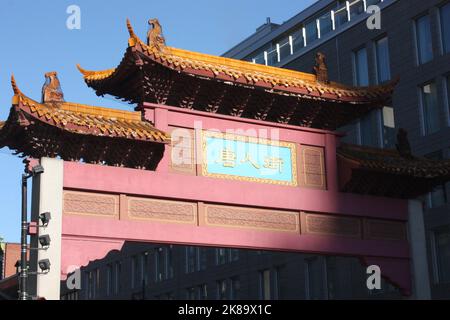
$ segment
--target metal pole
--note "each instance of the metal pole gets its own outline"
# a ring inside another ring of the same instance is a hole
[[[27,214],[27,175],[23,173],[22,178],[22,206],[21,229],[21,250],[20,273],[20,289],[19,300],[27,300],[27,276],[28,278],[27,269],[27,235],[28,231]]]

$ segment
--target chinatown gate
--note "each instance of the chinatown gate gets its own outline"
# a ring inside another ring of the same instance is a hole
[[[51,238],[50,248],[31,252],[30,268],[37,269],[37,260],[50,259],[51,271],[36,276],[30,289],[33,295],[50,299],[59,299],[60,283],[73,270],[105,256],[109,251],[121,248],[125,241],[149,242],[286,251],[359,257],[363,264],[380,266],[383,277],[400,288],[405,297],[430,298],[421,202],[411,200],[450,179],[450,163],[412,157],[404,130],[399,132],[397,150],[384,150],[340,143],[342,135],[334,131],[375,109],[390,104],[396,81],[383,85],[365,88],[353,88],[329,81],[324,56],[318,53],[314,75],[192,52],[166,46],[158,21],[153,18],[146,42],[138,39],[128,21],[129,41],[123,59],[114,70],[88,71],[78,67],[86,83],[100,95],[108,94],[137,105],[135,112],[64,102],[56,72],[47,73],[41,103],[28,98],[12,78],[14,94],[9,118],[0,124],[0,147],[7,146],[26,159],[28,168],[40,162],[45,172],[33,179],[32,222],[38,223],[38,213],[51,212],[52,218],[48,226],[31,233],[31,247],[39,247],[38,234],[48,234]]]

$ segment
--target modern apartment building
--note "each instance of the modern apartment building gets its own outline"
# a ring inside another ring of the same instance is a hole
[[[383,281],[380,290],[371,291],[367,289],[366,282],[367,276],[366,271],[357,258],[347,257],[331,257],[263,251],[181,246],[126,242],[121,251],[112,251],[105,258],[91,262],[86,266],[81,268],[81,290],[69,290],[63,281],[61,289],[61,298],[69,300],[84,299],[108,299],[205,300],[252,299],[258,300],[289,299],[395,299],[402,298],[398,289]]]
[[[361,0],[351,1],[321,0],[281,25],[267,23],[259,28],[256,33],[226,52],[224,56],[290,69],[312,72],[315,54],[319,51],[326,55],[330,80],[344,83],[349,85],[368,86],[386,82],[398,76],[400,81],[395,91],[392,108],[375,111],[351,125],[340,129],[346,133],[348,142],[387,148],[394,147],[396,130],[401,127],[407,130],[414,155],[432,158],[450,158],[450,2],[442,0]],[[431,193],[423,197],[425,209],[424,219],[427,230],[427,245],[432,294],[432,298],[450,298],[450,207],[449,203],[450,189],[448,185],[437,188]],[[368,28],[380,22],[380,29]],[[380,21],[377,16],[375,4],[380,11]]]

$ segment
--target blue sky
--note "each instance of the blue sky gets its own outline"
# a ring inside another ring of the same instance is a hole
[[[137,34],[144,39],[148,28],[147,23],[149,18],[157,17],[163,26],[164,34],[168,45],[189,50],[217,55],[221,54],[254,32],[256,28],[265,22],[266,17],[271,17],[273,22],[280,23],[287,20],[315,1],[311,0],[165,0],[128,0],[124,1],[112,0],[70,0],[37,0],[32,1],[2,0],[0,6],[0,121],[7,118],[11,104],[12,91],[10,84],[10,75],[14,74],[20,89],[30,97],[39,100],[45,72],[57,70],[66,101],[126,109],[132,109],[129,105],[107,98],[97,97],[92,89],[86,86],[75,66],[79,62],[84,68],[96,70],[116,67],[126,50],[128,36],[125,24],[126,18],[130,19]],[[10,242],[18,242],[20,238],[20,176],[23,170],[22,160],[12,155],[9,149],[3,147],[0,151],[0,166],[1,170],[0,187],[0,236]],[[69,5],[78,5],[81,10],[81,30],[70,30],[65,27],[68,16],[66,10]]]

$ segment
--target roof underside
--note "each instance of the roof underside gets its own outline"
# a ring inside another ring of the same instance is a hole
[[[121,62],[117,68],[98,72],[80,69],[88,86],[92,87],[98,95],[109,94],[129,102],[141,104],[147,102],[162,104],[208,112],[323,129],[335,129],[348,123],[374,109],[390,104],[391,94],[396,82],[394,81],[386,85],[368,88],[353,88],[334,83],[327,84],[317,82],[315,75],[307,74],[290,70],[259,65],[243,61],[206,55],[168,47],[158,48],[144,44],[135,34],[129,25],[130,36],[129,45]]]

